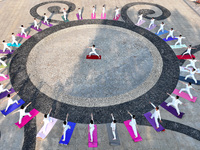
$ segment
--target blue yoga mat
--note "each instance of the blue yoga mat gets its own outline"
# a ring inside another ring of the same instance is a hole
[[[16,47],[20,47],[22,45],[18,43],[18,44],[17,46],[14,42],[14,44],[11,43],[7,43],[7,46]]]
[[[167,42],[168,41],[177,40],[179,38],[175,38],[169,37],[168,39],[164,38],[163,40]]]
[[[9,106],[8,110],[5,112],[5,109],[1,111],[3,115],[7,116],[5,115],[7,115],[19,107],[25,103],[22,99],[21,99],[17,102],[21,104],[17,105],[19,104],[15,103]]]
[[[195,81],[193,79],[189,78],[188,77],[186,81],[184,76],[179,76],[179,80],[186,82],[191,82],[193,84],[200,85],[200,81],[198,79],[196,84]]]
[[[59,144],[63,144],[67,145],[69,142],[73,133],[76,123],[70,122],[68,122],[68,124],[71,128],[72,129],[68,129],[66,132],[66,137],[65,141],[62,141],[63,137],[63,134],[59,142]]]
[[[164,30],[164,32],[160,31],[158,34],[156,33],[158,32],[154,33],[159,36],[167,33],[170,31]]]

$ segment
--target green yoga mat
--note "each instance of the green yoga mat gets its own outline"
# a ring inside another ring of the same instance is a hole
[[[63,21],[65,22],[69,22],[68,18],[67,17],[65,21],[64,16],[62,16]]]
[[[8,65],[6,66],[1,65],[0,68],[5,68],[10,66],[10,64],[6,64]]]
[[[171,45],[169,46],[173,49],[183,48],[188,47],[184,44],[180,45],[182,46],[178,45],[174,46],[176,45]]]

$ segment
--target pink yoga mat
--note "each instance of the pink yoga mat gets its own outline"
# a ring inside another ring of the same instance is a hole
[[[89,125],[88,126],[88,147],[98,147],[97,133],[97,125],[94,125],[95,128],[93,132],[93,142],[90,142],[91,139],[90,138]]]
[[[129,122],[132,120],[126,120],[128,121],[124,121],[124,123],[130,135],[134,141],[134,142],[138,142],[143,140],[142,139],[139,133],[138,132],[138,136],[136,139],[132,128],[129,124]]]
[[[183,98],[192,102],[195,102],[197,98],[198,97],[194,97],[194,95],[192,100],[188,94],[183,92],[179,93],[179,91],[180,90],[176,89],[172,92],[175,94]]]
[[[94,17],[92,12],[91,14],[91,19],[96,19],[96,13],[94,13]]]
[[[52,122],[49,122],[46,128],[46,129],[45,133],[42,132],[44,127],[44,126],[41,128],[36,137],[43,139],[48,135],[57,121],[57,119],[50,117],[52,120]]]
[[[9,76],[8,75],[4,75],[8,78],[5,79],[4,77],[0,76],[0,81],[8,80],[9,78]]]
[[[21,124],[18,123],[20,122],[14,123],[20,128],[21,128],[25,125],[39,113],[40,112],[35,109],[34,109],[30,111],[30,114],[33,116],[29,117],[28,115],[23,117],[22,120]]]
[[[135,25],[140,26],[144,23],[145,23],[145,20],[140,21],[138,24]]]
[[[102,12],[101,14],[101,19],[106,19],[106,13],[104,13],[104,17]]]
[[[25,37],[24,33],[22,36],[19,32],[16,36],[22,37],[23,38],[28,39],[32,36],[27,35],[27,37]]]
[[[116,18],[116,19],[115,18],[114,16],[113,20],[114,20],[118,21],[117,20],[119,20],[120,16],[120,13]]]

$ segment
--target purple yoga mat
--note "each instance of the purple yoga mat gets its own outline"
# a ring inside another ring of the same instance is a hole
[[[156,27],[155,23],[153,26],[152,24],[150,28],[145,28],[150,31],[151,30],[155,28]]]
[[[35,28],[32,24],[31,28],[39,32],[40,31],[42,31],[42,29],[38,28],[40,29]]]
[[[184,113],[180,112],[180,113],[179,117],[178,115],[175,108],[171,106],[167,106],[167,104],[168,103],[164,102],[161,104],[159,105],[161,106],[175,116],[181,119],[183,117]]]
[[[141,20],[138,24],[135,25],[140,26],[144,23],[145,23],[145,20]]]
[[[81,18],[79,18],[79,14],[77,13],[76,15],[78,20],[82,20],[83,19],[81,15]]]
[[[159,122],[159,127],[160,128],[156,129],[156,125],[154,117],[153,119],[150,118],[152,114],[150,113],[152,112],[148,112],[145,114],[144,115],[149,122],[152,126],[157,132],[164,131],[165,131],[165,128],[162,127],[160,123]]]
[[[10,50],[5,50],[3,53],[3,50],[0,50],[0,53],[5,54],[11,54],[15,51],[13,49],[11,53]]]
[[[11,92],[4,91],[6,92],[0,93],[0,99],[4,98],[5,97],[9,94],[11,94],[15,92],[13,88],[12,87],[9,91]]]
[[[49,23],[48,25],[45,21],[45,24],[44,21],[41,21],[41,23],[49,27],[53,26],[53,25]]]

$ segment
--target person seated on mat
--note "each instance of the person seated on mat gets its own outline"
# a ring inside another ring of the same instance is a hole
[[[51,108],[48,114],[45,114],[44,117],[43,121],[44,123],[42,132],[45,134],[46,130],[48,124],[53,121],[51,117],[50,116],[50,115],[52,108]],[[42,122],[41,121],[41,123],[42,123]]]
[[[24,33],[25,37],[27,37],[27,35],[25,31],[26,29],[22,24],[20,27],[21,31],[20,35],[21,33],[21,37]]]
[[[8,83],[4,83],[3,86],[0,82],[0,93],[5,92],[5,91],[10,92],[8,89],[5,89],[2,87]]]
[[[15,42],[16,45],[18,45],[18,41],[17,43],[16,38],[13,32],[11,36],[12,38],[12,46]]]
[[[160,25],[160,27],[157,33],[158,35],[161,30],[162,30],[163,33],[164,31],[164,27],[165,25],[163,21]]]
[[[192,89],[198,92],[200,91],[198,91],[191,86],[191,82],[187,83],[185,83],[181,81],[179,82],[186,85],[186,88],[180,88],[182,89],[178,92],[181,93],[182,91],[186,91],[190,97],[192,100],[193,98],[193,97],[190,91],[190,89]]]
[[[185,54],[189,54],[192,59],[191,53],[191,50],[194,49],[198,49],[196,48],[192,48],[192,45],[189,45],[187,48],[186,53],[185,51],[182,55],[182,58]],[[196,69],[196,68],[195,67],[195,69]]]
[[[68,120],[68,113],[66,119],[63,123],[63,137],[62,141],[65,141],[66,139],[66,134],[67,130],[72,129],[70,128],[72,127],[67,124],[68,123],[67,118]]]
[[[180,113],[179,108],[178,109],[178,104],[183,105],[181,104],[186,105],[179,100],[179,96],[173,97],[175,96],[173,96],[168,93],[166,94],[168,95],[172,98],[172,102],[170,102],[166,105],[169,107],[169,106],[173,106],[175,108],[178,115],[179,117]]]
[[[156,129],[160,128],[159,127],[158,119],[160,119],[161,124],[162,122],[161,117],[159,109],[159,107],[154,105],[153,103],[149,102],[155,109],[153,114],[152,114],[150,118],[153,119],[154,118],[156,125]]]
[[[26,108],[31,104],[31,102],[24,107],[24,105],[21,106],[20,109],[12,113],[13,114],[14,114],[18,112],[20,113],[19,122],[19,124],[21,124],[22,118],[27,115],[30,117],[33,116],[29,113],[25,112]]]
[[[139,24],[143,19],[143,14],[141,14],[137,17],[139,18],[137,24]]]
[[[105,4],[104,4],[102,8],[102,13],[104,18],[105,10],[106,12]]]
[[[4,47],[3,50],[4,53],[7,48],[8,50],[9,48],[10,52],[12,52],[11,48],[7,46],[8,42],[7,44],[5,40],[3,40],[2,43]]]
[[[172,28],[169,30],[169,33],[166,38],[167,41],[169,37],[174,38],[174,35],[173,34],[175,30]]]
[[[6,102],[8,100],[7,106],[5,110],[6,113],[10,105],[15,104],[13,103],[17,103],[19,106],[20,102],[19,104],[17,100],[13,100],[12,98],[17,94],[19,93],[17,91],[15,94],[10,97],[10,94],[7,95],[7,99],[6,99],[3,101],[2,100],[2,104],[5,100]]]
[[[93,142],[93,133],[95,129],[94,124],[93,115],[91,113],[91,118],[89,126],[90,140],[91,138],[90,142]]]
[[[183,35],[179,35],[179,37],[174,37],[179,39],[177,41],[175,44],[176,47],[177,44],[181,44],[179,45],[182,46],[182,39],[186,38],[181,36]]]
[[[115,12],[115,18],[114,16],[115,20],[117,18],[119,14],[120,8],[116,7]]]
[[[197,73],[197,70],[193,68],[192,70],[185,68],[185,69],[189,71],[190,74],[185,77],[185,79],[186,81],[188,77],[191,77],[195,82],[196,84],[197,82],[197,81],[194,75],[196,74],[200,74],[200,73]]]
[[[92,54],[97,55],[100,59],[100,57],[96,52],[95,50],[97,50],[95,49],[99,50],[101,49],[97,49],[94,44],[92,47],[88,47],[92,49],[92,52],[89,53],[89,57],[91,57]]]
[[[114,118],[113,114],[111,114],[113,122],[112,120],[110,128],[111,127],[112,128],[113,140],[116,140],[116,120]]]
[[[132,115],[128,110],[128,115],[129,113],[131,117],[131,121],[129,123],[130,127],[131,126],[134,133],[136,139],[138,136],[138,132],[137,131],[138,127],[136,122],[135,115]]]
[[[151,20],[148,28],[150,29],[152,25],[153,27],[155,20],[152,16],[152,19]]]

